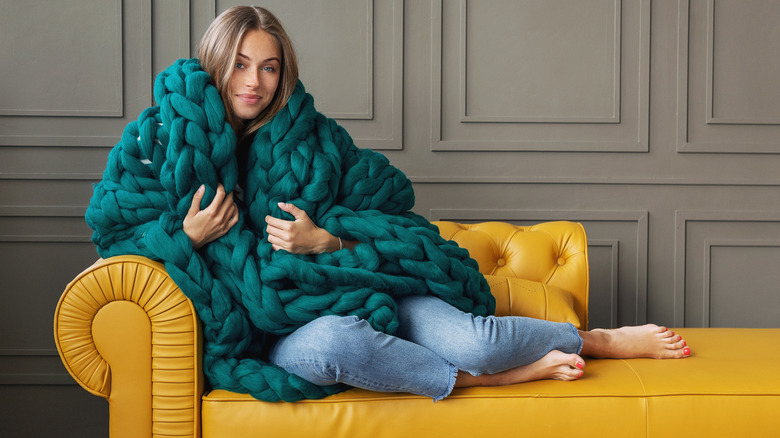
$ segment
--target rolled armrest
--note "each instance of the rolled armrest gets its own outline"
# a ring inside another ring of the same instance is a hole
[[[589,276],[588,267],[587,239],[583,226],[579,223],[562,221],[542,223],[530,226],[521,226],[500,222],[489,222],[474,224],[464,224],[442,221],[433,223],[438,226],[441,234],[445,239],[452,240],[468,250],[471,256],[478,262],[481,274],[492,276],[521,279],[540,283],[546,286],[544,290],[549,296],[558,295],[557,290],[567,291],[571,294],[573,308],[577,315],[582,329],[586,329],[588,325],[588,316],[587,312]],[[503,299],[494,292],[498,301]],[[495,290],[495,285],[491,283],[491,290]]]
[[[146,258],[134,256],[119,256],[97,262],[73,280],[66,288],[56,308],[54,326],[56,346],[67,370],[80,385],[90,392],[108,399],[110,407],[110,433],[111,437],[200,436],[200,400],[203,390],[200,331],[198,320],[192,304],[169,277],[162,265]]]

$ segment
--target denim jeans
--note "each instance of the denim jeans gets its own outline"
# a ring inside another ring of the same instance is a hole
[[[318,385],[331,385],[338,382],[361,388],[383,392],[409,392],[439,400],[450,394],[459,369],[474,375],[493,374],[535,362],[553,349],[569,353],[579,353],[582,347],[582,339],[573,325],[520,317],[478,317],[461,311],[433,296],[410,296],[398,300],[399,329],[393,336],[376,331],[365,321],[353,316],[323,316],[301,327],[292,333],[279,339],[270,353],[270,361],[288,371]]]

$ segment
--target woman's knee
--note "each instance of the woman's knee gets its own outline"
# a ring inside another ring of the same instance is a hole
[[[323,385],[332,384],[340,381],[343,372],[355,366],[358,360],[356,352],[365,351],[368,346],[368,337],[365,333],[366,329],[362,327],[361,320],[354,316],[325,316],[317,319],[300,328],[291,334],[280,339],[270,354],[270,361],[277,365],[312,382]]]
[[[300,328],[284,339],[280,341],[283,345],[278,346],[285,351],[284,355],[289,357],[310,358],[324,363],[341,364],[355,354],[353,352],[364,350],[370,346],[372,328],[364,321],[355,316],[330,316],[320,317]]]

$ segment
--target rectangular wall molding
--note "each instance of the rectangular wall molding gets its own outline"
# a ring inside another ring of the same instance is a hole
[[[627,4],[621,1],[610,1],[603,3],[611,6],[611,13],[594,21],[604,27],[611,52],[607,77],[612,77],[612,81],[604,92],[610,96],[608,109],[594,110],[596,115],[569,113],[561,109],[561,114],[540,115],[538,105],[533,115],[470,114],[469,84],[471,80],[468,72],[473,69],[472,62],[480,64],[479,58],[471,53],[477,49],[469,46],[468,40],[473,31],[468,20],[469,10],[477,5],[464,0],[432,0],[430,127],[431,151],[577,151],[600,152],[648,152],[649,138],[650,0]],[[552,58],[569,59],[566,53],[545,53],[546,58],[527,64],[544,66]],[[581,98],[575,105],[594,101],[594,96]],[[507,80],[492,85],[500,87],[512,84],[513,80]],[[583,85],[579,92],[586,93],[593,87]],[[523,35],[518,41],[533,40],[531,35]],[[540,102],[553,102],[559,99],[540,98]],[[506,76],[510,76],[514,67],[507,66]],[[543,80],[550,80],[550,75],[537,74]],[[529,84],[528,89],[538,89],[540,84]],[[592,56],[590,62],[597,63],[598,56]],[[597,78],[605,77],[602,73],[590,75]],[[523,76],[514,76],[518,81],[527,79]],[[546,8],[558,7],[541,2]],[[485,8],[488,3],[479,3],[480,8]],[[452,32],[458,32],[453,42]],[[559,88],[549,85],[548,90]]]
[[[775,154],[780,153],[780,144],[776,141],[780,136],[780,119],[774,116],[720,117],[715,115],[715,107],[724,103],[717,101],[715,88],[719,80],[715,70],[716,66],[716,40],[719,30],[716,25],[717,1],[707,0],[706,5],[702,2],[691,2],[687,0],[678,0],[677,123],[677,151],[681,153],[704,153]],[[703,35],[692,32],[704,27]],[[757,4],[746,4],[739,7],[757,7]],[[704,63],[698,64],[693,62],[704,58]],[[749,26],[754,24],[741,22],[741,26]],[[701,83],[702,74],[706,79]],[[759,130],[755,125],[763,125]],[[754,64],[753,69],[761,66]],[[728,34],[722,38],[728,38]]]
[[[690,323],[700,324],[705,327],[709,325],[709,303],[700,321],[689,321],[686,315],[686,295],[695,293],[687,289],[687,273],[689,268],[690,251],[694,251],[698,248],[690,248],[687,241],[691,223],[730,224],[738,225],[749,223],[777,224],[780,229],[780,212],[776,211],[699,211],[677,210],[675,216],[674,286],[674,326],[683,327]],[[743,237],[726,239],[715,235],[711,235],[701,242],[701,252],[704,287],[696,293],[701,293],[705,301],[709,301],[710,291],[710,275],[708,265],[710,258],[710,248],[716,243],[733,246],[774,246],[774,240],[768,239],[762,245],[754,239]],[[738,236],[746,234],[746,230],[738,228],[730,233]]]
[[[704,239],[704,258],[703,262],[704,270],[704,275],[702,299],[702,314],[701,327],[711,327],[712,312],[713,274],[713,250],[720,248],[739,248],[743,249],[772,248],[780,248],[780,240],[762,240],[740,239]]]
[[[151,0],[134,2],[115,1],[117,9],[113,17],[105,17],[106,22],[92,20],[117,31],[115,41],[99,41],[100,47],[113,44],[114,48],[108,51],[120,57],[114,62],[109,58],[99,56],[96,62],[105,62],[109,73],[100,76],[101,81],[111,81],[103,87],[118,92],[118,96],[106,105],[96,102],[83,109],[38,109],[0,108],[0,145],[21,146],[57,146],[102,147],[113,146],[121,135],[123,127],[153,101],[150,81],[152,60]],[[78,95],[89,96],[92,92],[97,98],[106,95],[107,91],[96,90],[97,84],[87,83],[70,83],[69,87],[81,90]],[[56,68],[45,66],[48,70],[57,72]]]
[[[460,0],[460,49],[459,53],[460,65],[460,121],[466,123],[480,122],[489,123],[620,123],[621,47],[621,0],[612,0],[612,25],[606,29],[608,35],[606,39],[611,42],[612,57],[609,61],[611,77],[609,89],[607,95],[611,95],[610,103],[602,114],[560,115],[551,114],[549,115],[539,114],[539,108],[534,108],[535,113],[527,113],[523,115],[506,115],[502,116],[473,114],[468,110],[468,103],[467,99],[469,79],[469,50],[477,50],[482,47],[470,47],[468,43],[469,39],[469,5],[474,3],[467,0]],[[560,14],[561,10],[557,8],[556,12]]]

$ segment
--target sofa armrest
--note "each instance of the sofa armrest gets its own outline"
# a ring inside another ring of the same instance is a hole
[[[576,313],[582,329],[588,329],[588,290],[589,282],[587,240],[584,228],[580,223],[562,221],[542,223],[530,226],[519,226],[502,222],[487,222],[475,224],[465,224],[443,221],[433,223],[439,227],[440,233],[445,239],[452,240],[469,251],[470,255],[478,262],[481,273],[485,275],[521,279],[543,284],[547,292],[557,289],[567,291],[571,294],[573,308]],[[497,300],[501,300],[502,296],[496,296]]]
[[[169,277],[161,264],[136,256],[120,256],[99,261],[75,278],[66,288],[56,308],[54,326],[56,346],[67,370],[80,385],[90,392],[108,399],[110,414],[110,437],[200,436],[200,400],[203,390],[200,331],[198,320],[192,304]]]

